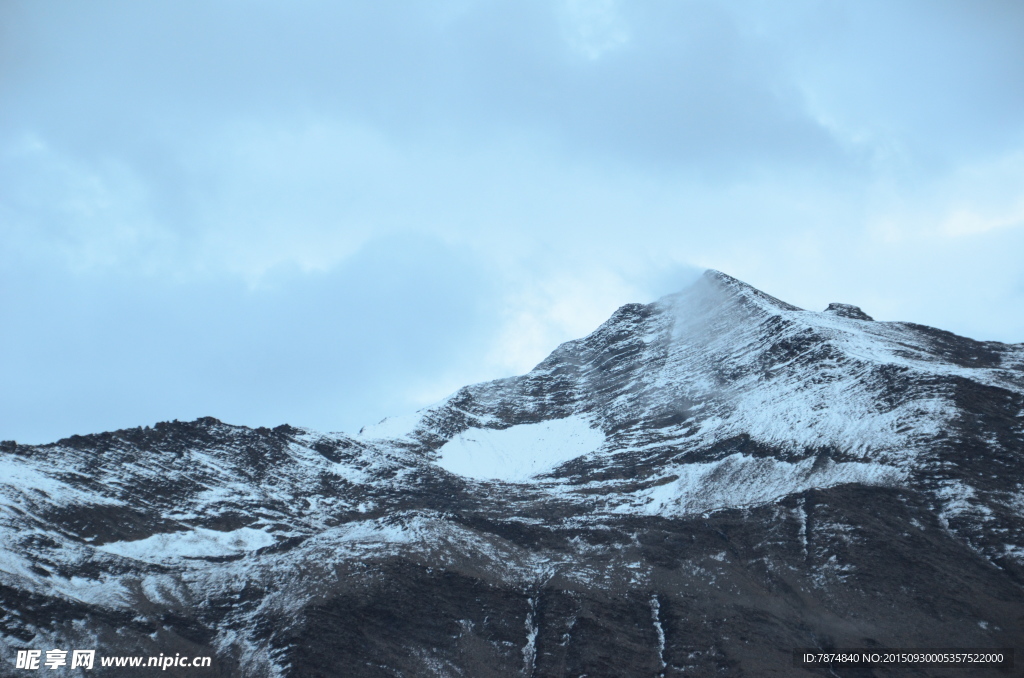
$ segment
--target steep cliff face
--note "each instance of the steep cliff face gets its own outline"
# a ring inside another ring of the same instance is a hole
[[[385,420],[353,437],[288,427],[252,430],[208,419],[73,438],[38,447],[4,443],[0,455],[0,660],[12,666],[18,648],[75,647],[109,655],[212,655],[210,669],[167,669],[166,675],[271,676],[517,676],[828,675],[792,666],[790,651],[796,647],[934,646],[1024,646],[1024,346],[975,341],[916,324],[876,322],[855,306],[834,303],[821,313],[799,309],[712,270],[690,288],[652,304],[624,306],[590,336],[562,345],[527,375],[463,388],[440,403],[408,417]],[[934,667],[913,675],[945,675]]]

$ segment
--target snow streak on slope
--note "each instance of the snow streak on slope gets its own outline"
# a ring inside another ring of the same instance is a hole
[[[437,464],[450,472],[480,480],[499,480],[509,482],[521,482],[551,470],[564,462],[595,451],[605,442],[605,436],[601,431],[591,427],[585,417],[577,415],[533,424],[524,424],[502,429],[489,429],[471,428],[457,435],[441,447]]]
[[[808,459],[795,463],[733,454],[718,462],[677,465],[667,482],[643,491],[619,496],[618,501],[626,500],[614,507],[613,512],[668,516],[707,513],[721,509],[750,507],[771,502],[791,494],[814,488],[821,489],[847,483],[888,486],[895,485],[906,479],[906,472],[881,464],[852,462],[836,463],[829,460]]]
[[[174,561],[179,558],[195,558],[228,556],[265,547],[277,543],[273,536],[261,530],[249,528],[242,528],[228,532],[222,532],[201,528],[196,528],[191,531],[162,534],[156,534],[142,540],[115,542],[104,545],[98,549],[125,557],[150,562]]]

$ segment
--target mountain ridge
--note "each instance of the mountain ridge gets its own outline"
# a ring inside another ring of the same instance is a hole
[[[249,429],[206,418],[69,438],[38,447],[4,443],[0,458],[0,662],[26,646],[93,647],[112,654],[208,654],[222,676],[437,675],[825,675],[790,663],[795,647],[916,646],[1022,646],[1024,624],[1024,345],[976,341],[911,323],[875,321],[848,304],[808,312],[713,270],[690,288],[648,304],[626,304],[587,337],[563,343],[526,375],[466,386],[413,416],[386,420],[353,436],[288,426]]]

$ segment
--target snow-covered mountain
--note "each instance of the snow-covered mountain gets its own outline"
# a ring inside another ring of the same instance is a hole
[[[289,427],[247,429],[208,419],[70,438],[42,447],[2,443],[0,457],[0,667],[13,667],[17,649],[83,648],[110,655],[211,655],[213,667],[163,670],[167,676],[524,676],[828,675],[792,665],[791,650],[802,647],[1024,647],[1024,345],[978,342],[921,325],[874,321],[857,307],[835,303],[822,313],[802,310],[711,270],[692,287],[648,305],[625,305],[590,336],[564,344],[527,375],[470,386],[412,416],[386,420],[352,437]],[[945,675],[939,668],[922,668],[912,675]],[[128,675],[99,667],[89,674]]]

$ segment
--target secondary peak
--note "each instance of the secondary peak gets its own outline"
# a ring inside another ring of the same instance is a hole
[[[844,317],[860,320],[873,321],[874,319],[863,311],[857,306],[849,304],[839,303],[829,303],[824,312]]]

